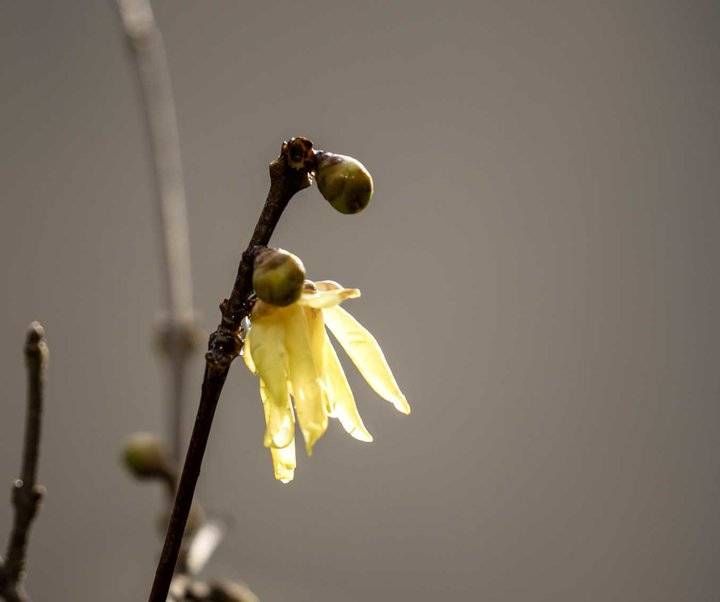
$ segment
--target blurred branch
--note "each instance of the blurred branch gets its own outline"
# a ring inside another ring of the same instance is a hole
[[[183,443],[183,431],[187,366],[189,359],[198,346],[199,336],[194,320],[188,227],[179,138],[175,108],[164,43],[148,0],[115,0],[138,74],[149,143],[154,169],[159,235],[162,245],[162,271],[164,278],[165,321],[160,327],[158,339],[160,349],[169,361],[170,410],[169,414],[170,458],[165,458],[162,443],[147,435],[131,440],[127,449],[132,452],[128,465],[138,478],[159,478],[165,484],[171,509],[176,490]],[[192,510],[191,526],[185,531],[180,559],[176,567],[180,576],[191,575],[201,570],[222,538],[223,530],[218,523],[206,523],[200,505],[194,504]]]
[[[211,336],[209,342],[200,401],[167,532],[165,542],[149,598],[149,602],[166,602],[181,545],[215,412],[231,363],[240,352],[243,344],[240,327],[252,308],[252,272],[254,255],[258,247],[267,246],[274,230],[291,198],[298,192],[312,184],[309,172],[313,169],[315,157],[311,142],[303,138],[295,138],[282,145],[280,156],[270,166],[270,188],[267,199],[249,244],[241,257],[234,285],[229,298],[224,300],[220,307],[222,315],[221,323]]]
[[[148,0],[116,0],[125,32],[134,55],[140,81],[154,167],[163,244],[163,259],[165,267],[165,295],[168,308],[168,322],[162,334],[163,346],[171,360],[174,408],[172,449],[175,460],[179,465],[186,363],[194,340],[192,297],[186,211],[176,118],[164,45]],[[165,602],[181,550],[195,490],[216,406],[231,363],[241,350],[240,326],[250,309],[252,262],[255,247],[266,245],[287,203],[296,192],[311,184],[305,159],[313,160],[312,145],[304,139],[296,139],[283,146],[281,157],[271,165],[271,189],[249,246],[242,257],[231,296],[222,305],[222,322],[210,340],[199,408],[184,465],[150,599],[159,602]]]
[[[194,316],[187,213],[176,113],[163,37],[157,27],[149,0],[117,0],[117,5],[127,39],[133,54],[140,84],[149,144],[153,160],[157,205],[159,237],[162,242],[161,248],[164,300],[167,320],[161,329],[161,347],[170,361],[170,448],[175,464],[181,464],[183,413],[185,402],[187,362],[198,344]]]
[[[22,583],[24,575],[30,527],[36,515],[44,493],[44,488],[36,483],[41,433],[41,424],[43,405],[43,390],[48,351],[43,327],[37,322],[33,322],[28,331],[24,350],[26,361],[28,377],[27,409],[21,472],[20,478],[13,483],[12,500],[15,512],[12,529],[5,560],[0,566],[0,595],[9,602],[23,602],[29,599],[24,591]]]

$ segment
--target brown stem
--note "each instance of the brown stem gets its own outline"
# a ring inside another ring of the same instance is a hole
[[[283,144],[280,156],[270,166],[270,188],[267,199],[249,244],[241,258],[233,288],[229,298],[221,303],[222,320],[215,332],[210,336],[200,401],[168,528],[164,545],[148,602],[166,602],[169,589],[179,553],[215,412],[231,363],[241,351],[243,342],[239,334],[241,324],[251,311],[252,275],[254,253],[257,247],[266,246],[285,208],[294,194],[312,184],[309,174],[314,163],[314,153],[311,142],[303,138],[295,138]]]
[[[30,528],[44,493],[44,488],[36,483],[41,431],[44,380],[48,354],[48,350],[44,337],[44,328],[37,322],[33,322],[28,331],[25,347],[25,353],[28,377],[27,411],[25,428],[21,475],[13,484],[12,499],[15,513],[5,561],[0,567],[0,595],[9,602],[23,602],[29,599],[22,586]]]

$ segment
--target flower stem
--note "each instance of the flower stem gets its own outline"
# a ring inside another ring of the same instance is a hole
[[[194,494],[217,405],[231,364],[241,351],[243,342],[239,334],[241,323],[248,316],[251,309],[252,278],[253,258],[257,247],[267,245],[290,199],[298,192],[311,184],[309,173],[315,160],[311,141],[303,138],[294,138],[288,142],[284,143],[279,157],[270,166],[270,188],[267,199],[249,244],[241,258],[233,288],[229,298],[220,305],[222,320],[216,331],[210,336],[200,401],[168,527],[164,545],[148,602],[166,602],[169,588],[176,565]]]

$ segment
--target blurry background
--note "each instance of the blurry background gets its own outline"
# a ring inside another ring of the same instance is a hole
[[[456,601],[715,601],[720,583],[720,405],[720,235],[720,8],[716,2],[266,2],[157,0],[153,5],[166,41],[175,89],[188,193],[196,303],[206,332],[218,324],[217,302],[229,292],[238,260],[266,195],[268,166],[286,137],[306,134],[321,148],[357,156],[371,169],[377,186],[373,206],[354,218],[335,213],[313,188],[296,196],[273,241],[303,257],[311,278],[334,278],[365,293],[346,306],[377,335],[414,409],[403,417],[373,394],[348,362],[351,383],[375,444],[361,445],[333,424],[311,460],[300,454],[295,483],[275,483],[262,439],[263,419],[255,379],[236,363],[221,401],[199,490],[210,511],[233,519],[233,529],[208,572],[244,578],[265,602]],[[131,430],[164,429],[163,382],[150,344],[160,296],[153,190],[135,78],[112,2],[4,2],[0,24],[0,183],[0,366],[3,387],[0,424],[0,483],[2,547],[10,524],[9,485],[18,472],[24,404],[23,336],[32,318],[44,321],[52,354],[40,477],[50,492],[32,534],[28,587],[36,600],[144,600],[161,543],[155,529],[160,489],[135,484],[118,465],[119,444]],[[198,358],[191,387],[198,391],[202,368]]]

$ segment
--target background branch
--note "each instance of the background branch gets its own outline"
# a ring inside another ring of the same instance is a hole
[[[170,450],[176,465],[180,465],[183,442],[183,410],[185,405],[187,364],[198,340],[194,319],[188,224],[177,121],[164,43],[148,0],[117,0],[117,6],[133,56],[139,79],[149,144],[152,156],[156,194],[157,220],[161,250],[165,320],[160,333],[161,347],[169,361],[169,426]]]
[[[171,509],[176,491],[183,446],[183,431],[188,361],[198,346],[199,338],[194,316],[186,203],[183,180],[179,136],[170,76],[163,39],[155,20],[149,0],[115,0],[134,61],[140,85],[143,108],[154,169],[158,229],[161,248],[165,318],[159,333],[160,349],[168,360],[169,372],[168,380],[169,400],[168,424],[170,458],[168,462],[163,461],[162,479],[168,494],[168,503]],[[172,597],[183,600],[182,589],[201,584],[190,578],[201,570],[222,538],[224,529],[218,521],[205,522],[202,508],[196,502],[191,511],[192,528],[186,527],[181,535],[180,559],[176,562],[178,586]],[[254,599],[249,590],[236,583],[246,594],[244,600]]]
[[[312,184],[309,174],[314,165],[314,153],[311,142],[303,138],[294,138],[283,145],[280,156],[270,166],[270,188],[266,202],[248,246],[241,258],[233,288],[229,298],[221,304],[222,320],[216,331],[210,336],[200,402],[162,552],[149,598],[149,602],[166,602],[168,592],[177,560],[218,401],[232,361],[241,351],[243,342],[240,335],[240,326],[251,310],[252,276],[253,260],[256,247],[266,246],[285,208],[294,194]]]
[[[28,378],[27,406],[22,463],[20,478],[13,483],[12,500],[14,508],[14,520],[4,563],[0,567],[0,595],[9,602],[20,602],[29,600],[22,585],[24,574],[30,527],[37,513],[39,505],[44,494],[44,488],[36,484],[41,432],[45,372],[48,356],[48,350],[43,327],[37,322],[33,322],[30,326],[26,337],[25,354]]]

